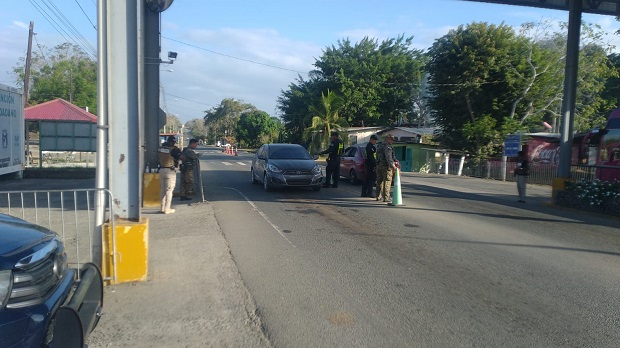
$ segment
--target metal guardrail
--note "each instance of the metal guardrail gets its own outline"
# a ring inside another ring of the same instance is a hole
[[[0,191],[0,213],[4,213],[47,228],[57,233],[63,242],[70,266],[79,270],[83,264],[90,262],[100,265],[103,260],[94,260],[93,249],[94,241],[93,237],[101,235],[100,230],[101,226],[96,226],[96,209],[95,202],[100,193],[105,195],[101,202],[108,208],[104,210],[103,221],[109,221],[114,232],[113,196],[108,189],[76,189],[74,190],[54,190]],[[115,233],[112,233],[111,249],[112,255],[116,255]],[[97,245],[101,246],[104,241],[97,241]],[[115,274],[117,266],[113,264]]]
[[[482,161],[476,165],[465,164],[462,175],[472,177],[502,180],[502,166],[501,161]],[[556,178],[558,169],[557,165],[549,164],[539,164],[535,163],[530,166],[530,172],[527,183],[545,185],[551,185],[554,178]],[[614,168],[616,167],[604,166],[571,165],[571,179],[576,181],[585,180],[592,180],[596,178],[596,172],[598,168]],[[515,181],[513,174],[515,166],[515,162],[506,162],[506,169],[505,181]],[[459,165],[459,160],[449,160],[448,173],[457,176]],[[444,169],[440,166],[437,172],[442,174]]]

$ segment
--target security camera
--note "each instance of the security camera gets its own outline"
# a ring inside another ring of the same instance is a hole
[[[171,60],[173,60],[177,58],[177,52],[169,51],[168,54],[168,58]]]

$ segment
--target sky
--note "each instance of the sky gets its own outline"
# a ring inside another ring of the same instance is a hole
[[[169,50],[179,54],[173,64],[160,66],[163,96],[159,105],[170,114],[177,115],[183,123],[204,116],[204,111],[216,107],[225,98],[232,98],[249,103],[273,116],[278,116],[277,99],[299,75],[305,78],[326,47],[337,46],[339,40],[347,39],[356,42],[367,36],[381,40],[402,36],[413,36],[413,47],[422,50],[430,48],[434,41],[459,26],[474,22],[501,23],[518,28],[522,23],[546,20],[568,21],[568,12],[456,0],[312,0],[175,0],[169,9],[161,14],[161,56],[165,61]],[[12,68],[20,64],[20,58],[26,56],[29,22],[34,21],[33,51],[40,45],[51,48],[66,41],[78,44],[95,59],[96,55],[96,0],[0,0],[0,84],[16,86]],[[613,16],[590,15],[585,14],[583,20],[600,25],[604,31],[610,33],[608,40],[620,48],[620,36],[612,35],[620,26]]]

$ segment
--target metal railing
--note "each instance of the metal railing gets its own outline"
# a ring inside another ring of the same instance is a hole
[[[20,218],[31,223],[45,227],[57,233],[63,242],[70,266],[79,269],[84,263],[91,262],[100,265],[102,260],[94,260],[93,245],[102,246],[103,240],[94,241],[94,236],[100,236],[99,228],[95,223],[95,202],[100,193],[104,195],[104,205],[108,207],[104,212],[103,221],[109,221],[114,232],[114,223],[113,200],[111,192],[106,189],[77,189],[73,190],[54,190],[0,191],[0,212],[9,215]],[[116,251],[114,238],[111,239],[111,251],[114,256]]]
[[[466,163],[463,168],[462,175],[465,176],[501,180],[503,179],[502,165],[501,161],[480,161],[478,164]],[[556,178],[558,168],[556,164],[545,164],[535,163],[530,166],[530,171],[527,183],[545,185],[551,185],[554,178]],[[596,178],[597,169],[607,168],[608,166],[571,165],[571,179],[576,181],[583,180],[592,180]],[[513,174],[515,166],[515,162],[506,162],[505,181],[515,181]],[[450,159],[448,167],[448,173],[452,175],[457,175],[459,167],[459,160],[455,159]],[[440,174],[444,172],[442,167],[443,163],[439,163],[439,168],[434,171]]]

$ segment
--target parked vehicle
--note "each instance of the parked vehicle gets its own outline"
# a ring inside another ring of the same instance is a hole
[[[365,180],[366,176],[366,170],[364,153],[367,143],[363,142],[346,148],[341,159],[340,168],[340,176],[348,179],[351,183],[356,184]]]
[[[100,316],[103,300],[103,284],[100,270],[93,264],[85,264],[80,273],[80,280],[76,280],[76,270],[69,268],[63,244],[54,232],[11,216],[0,214],[0,347],[83,347],[87,337],[97,324]]]
[[[251,171],[251,181],[256,184],[262,182],[265,191],[270,191],[274,188],[297,187],[305,187],[310,188],[316,191],[320,191],[323,180],[323,176],[322,169],[304,147],[296,144],[265,144],[259,148],[252,162]]]

